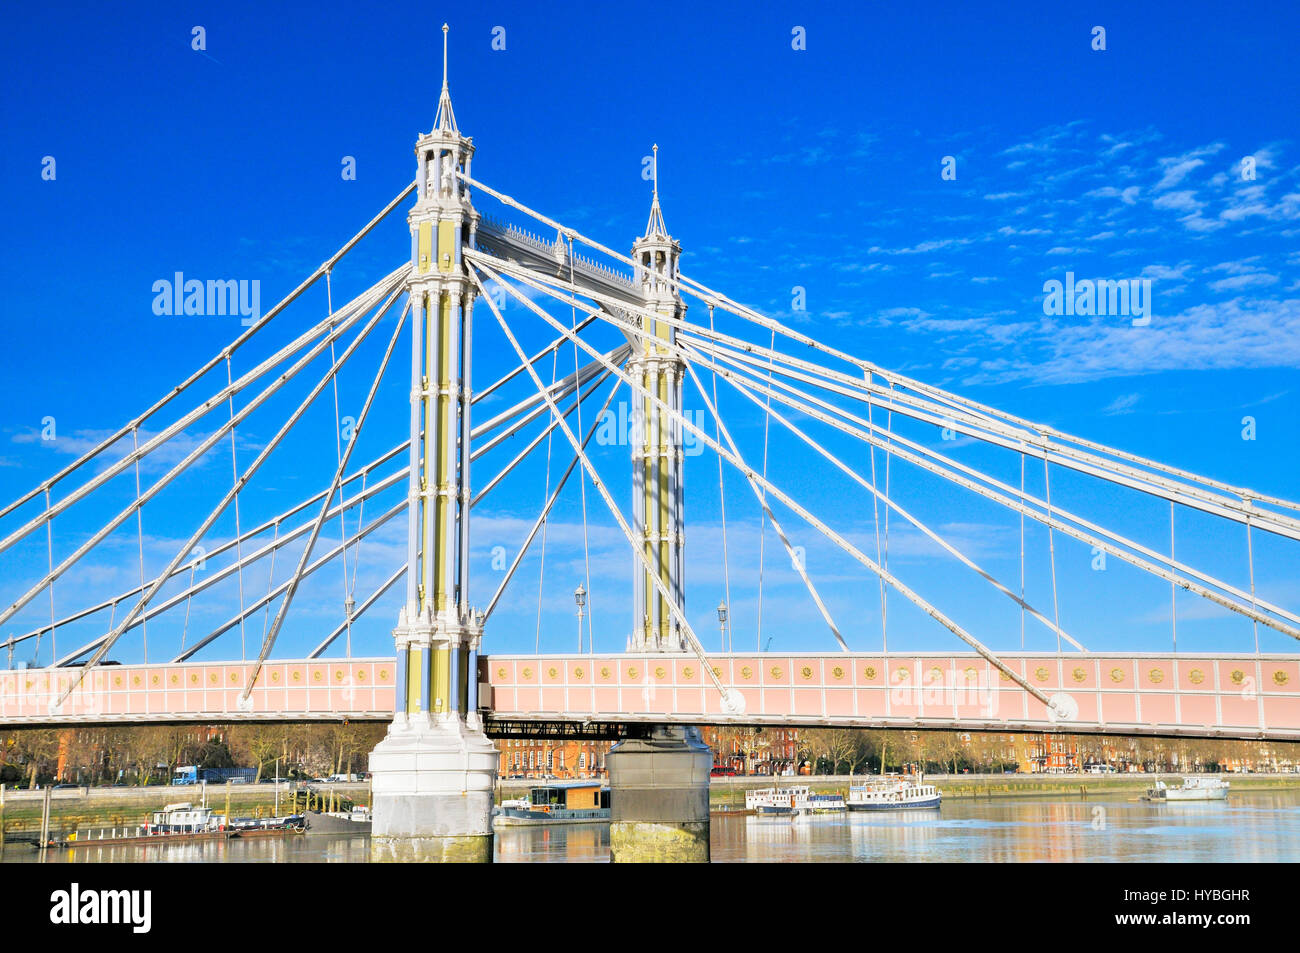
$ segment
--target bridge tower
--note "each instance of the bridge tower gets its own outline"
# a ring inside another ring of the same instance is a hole
[[[611,750],[606,760],[611,786],[611,859],[616,862],[700,862],[709,860],[709,779],[713,756],[695,728],[656,726],[645,736],[626,739]],[[684,515],[682,427],[644,398],[635,398],[632,416],[634,528],[636,540],[678,608],[684,610]],[[687,310],[675,285],[681,248],[666,229],[657,191],[657,144],[654,148],[654,192],[646,232],[633,246],[644,310],[670,318],[682,318]],[[646,316],[627,367],[632,379],[680,414],[685,366],[666,346],[675,343],[675,326]],[[639,561],[634,559],[634,620],[628,651],[643,653],[683,653],[688,646],[667,602]]]
[[[489,862],[492,857],[491,813],[498,755],[485,735],[477,709],[477,659],[482,633],[481,615],[468,603],[470,484],[470,401],[474,288],[461,249],[472,244],[479,217],[458,171],[468,176],[474,147],[457,129],[446,78],[446,33],[444,24],[443,80],[434,129],[417,140],[417,200],[408,217],[412,240],[412,269],[408,284],[412,325],[407,597],[395,630],[397,681],[394,719],[385,739],[372,751],[373,809],[372,857],[376,860]]]
[[[684,610],[684,518],[682,431],[679,423],[643,398],[635,398],[632,413],[632,445],[634,530],[637,541],[677,606]],[[645,234],[633,244],[632,258],[638,263],[637,274],[645,310],[680,320],[687,311],[675,284],[681,249],[666,229],[657,191],[657,144],[654,150],[654,189],[651,210]],[[672,351],[656,342],[675,343],[675,326],[645,317],[642,329],[653,341],[641,336],[633,339],[634,351],[626,367],[632,378],[674,410],[680,412],[685,365]],[[638,561],[634,561],[634,616],[630,651],[685,651],[684,638],[665,600]]]

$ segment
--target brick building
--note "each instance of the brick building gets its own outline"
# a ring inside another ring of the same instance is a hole
[[[607,777],[605,757],[614,742],[608,741],[572,740],[525,738],[505,738],[496,740],[499,750],[499,776],[503,778],[521,777],[530,779],[551,776],[561,779],[598,778]]]

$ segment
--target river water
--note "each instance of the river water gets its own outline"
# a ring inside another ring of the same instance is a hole
[[[1232,793],[1227,801],[1162,806],[1118,796],[1082,799],[1016,798],[948,800],[939,811],[856,813],[802,817],[712,815],[711,853],[714,862],[1144,862],[1300,862],[1300,791]],[[44,862],[367,862],[370,854],[367,836],[308,835],[298,837],[50,850]],[[496,836],[496,859],[500,862],[608,862],[609,826],[602,824],[502,829]],[[26,846],[9,846],[4,853],[4,862],[40,862],[40,853]]]

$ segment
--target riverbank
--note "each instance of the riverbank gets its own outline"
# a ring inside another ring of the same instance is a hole
[[[1140,797],[1158,778],[1175,785],[1182,778],[1180,774],[1126,774],[1110,775],[927,775],[926,780],[937,785],[945,801],[1002,798],[1043,798],[1076,799],[1111,796]],[[204,794],[200,786],[157,786],[140,788],[113,787],[65,789],[51,792],[51,829],[56,831],[91,826],[128,826],[147,822],[150,814],[167,804],[182,801],[201,802]],[[859,783],[873,776],[774,777],[766,776],[712,778],[709,804],[714,811],[743,810],[746,790],[780,785],[808,785],[815,793],[846,792],[851,783]],[[3,795],[0,822],[6,835],[39,832],[45,791],[7,791]],[[269,816],[275,809],[276,793],[273,785],[230,785],[230,812],[236,816]],[[1300,774],[1223,774],[1233,791],[1300,790]],[[369,805],[369,785],[364,783],[311,784],[314,791],[328,796],[331,792]],[[532,787],[549,782],[534,780],[499,780],[496,801],[523,795]],[[226,785],[207,786],[207,805],[224,811],[227,793]],[[288,788],[281,784],[281,804]]]
[[[1182,774],[1137,773],[1108,775],[1077,774],[1061,775],[948,775],[926,774],[925,781],[936,785],[944,798],[965,800],[985,798],[1029,797],[1082,798],[1092,796],[1141,795],[1160,778],[1171,784],[1181,784]],[[743,809],[746,790],[785,785],[807,785],[814,793],[845,792],[851,783],[860,783],[876,776],[837,775],[806,777],[740,777],[711,779],[710,804],[714,810]],[[1232,791],[1300,790],[1300,773],[1282,774],[1215,775],[1230,781]]]
[[[94,826],[134,826],[149,821],[151,813],[168,804],[188,801],[199,805],[204,799],[204,786],[105,787],[85,787],[50,791],[50,827],[53,832]],[[225,811],[228,790],[231,816],[271,816],[276,807],[275,784],[231,785],[206,785],[206,805],[218,811]],[[0,798],[0,825],[5,835],[39,833],[45,794],[44,790],[28,791],[6,790]],[[368,783],[310,784],[313,791],[327,797],[332,793],[368,804],[370,799]],[[281,806],[291,786],[280,784],[279,798]]]

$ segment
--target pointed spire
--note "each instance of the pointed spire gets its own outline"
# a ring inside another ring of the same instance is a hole
[[[437,117],[433,131],[449,132],[459,135],[449,93],[447,74],[447,36],[449,29],[448,23],[444,23],[442,27],[443,37],[443,77]]]
[[[657,155],[658,147],[656,143],[653,147],[654,156],[652,162],[653,193],[652,207],[644,238],[649,238],[658,236],[667,237],[669,233],[665,225],[659,202],[657,182]]]

